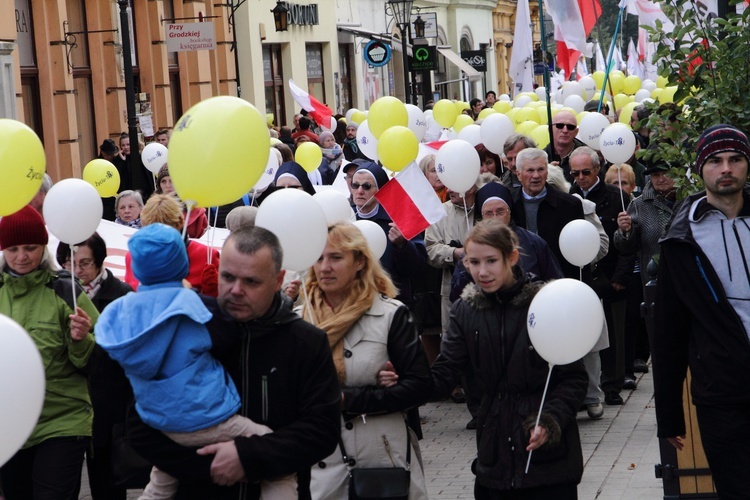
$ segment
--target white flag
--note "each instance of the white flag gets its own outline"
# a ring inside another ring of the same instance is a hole
[[[529,5],[528,1],[519,1],[517,7],[512,55],[509,64],[509,74],[514,84],[514,95],[521,92],[533,92],[533,45]]]
[[[628,74],[638,76],[642,80],[644,76],[643,66],[639,59],[639,55],[635,45],[631,37],[628,45],[627,66]]]
[[[596,43],[596,65],[595,67],[597,71],[606,71],[606,62],[601,49],[601,43]]]

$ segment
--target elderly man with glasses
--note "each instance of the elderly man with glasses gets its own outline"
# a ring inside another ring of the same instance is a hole
[[[561,167],[566,178],[569,182],[573,181],[569,173],[570,169],[569,160],[571,153],[576,149],[586,144],[576,138],[578,131],[578,126],[576,117],[572,112],[562,110],[552,117],[553,135],[553,141],[543,150],[547,153],[550,163],[557,164]]]

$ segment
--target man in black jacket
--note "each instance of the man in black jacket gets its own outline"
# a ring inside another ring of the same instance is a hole
[[[240,437],[231,441],[209,445],[198,450],[183,448],[141,422],[136,412],[131,412],[129,437],[136,450],[159,468],[179,479],[181,488],[177,498],[209,498],[258,499],[260,492],[259,481],[297,473],[299,499],[309,498],[310,467],[332,453],[337,446],[340,429],[341,394],[326,335],[294,314],[290,308],[290,301],[279,293],[283,278],[281,249],[277,238],[267,230],[255,227],[234,231],[224,244],[220,265],[218,302],[209,298],[203,299],[214,315],[208,326],[213,342],[212,352],[234,380],[242,401],[241,415],[273,428],[273,433],[262,436]]]
[[[750,158],[750,143],[746,135],[730,125],[717,125],[706,130],[698,140],[696,170],[705,183],[706,191],[686,198],[677,210],[666,236],[662,239],[655,310],[655,333],[653,337],[653,359],[658,437],[667,439],[678,450],[682,449],[686,430],[682,398],[687,366],[691,371],[691,389],[703,445],[719,497],[736,499],[746,498],[750,489],[750,452],[748,448],[750,433],[750,305],[750,188],[746,185]]]
[[[634,377],[625,381],[625,354],[624,350],[625,298],[624,285],[629,261],[620,260],[620,252],[610,243],[607,255],[597,262],[591,283],[592,287],[602,299],[609,336],[609,347],[600,351],[602,368],[601,385],[605,395],[605,402],[609,405],[622,405],[623,401],[620,392],[624,386],[629,389],[635,389],[637,384]],[[611,243],[618,227],[617,222],[618,214],[628,207],[629,201],[617,187],[604,183],[599,176],[600,166],[598,154],[591,148],[583,146],[571,152],[569,160],[571,177],[576,181],[570,192],[595,203],[597,215]]]

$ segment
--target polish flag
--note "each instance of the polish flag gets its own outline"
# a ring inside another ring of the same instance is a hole
[[[413,163],[387,182],[374,196],[386,211],[406,239],[412,239],[428,227],[447,216],[446,211],[429,182],[416,163]]]
[[[318,124],[327,127],[331,124],[332,110],[324,104],[320,102],[314,97],[299,87],[290,78],[289,83],[290,92],[295,101],[300,107],[308,112],[315,120]]]
[[[565,72],[566,79],[568,79],[575,69],[581,54],[587,57],[592,57],[590,46],[587,46],[587,39],[602,12],[601,6],[598,0],[549,0],[545,0],[545,6],[555,26],[555,39],[557,43],[558,64]]]

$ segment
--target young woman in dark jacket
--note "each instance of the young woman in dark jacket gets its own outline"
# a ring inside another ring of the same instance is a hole
[[[472,468],[476,475],[475,496],[479,499],[513,498],[534,499],[577,499],[577,485],[583,473],[582,453],[576,420],[576,413],[586,394],[587,376],[581,361],[554,367],[538,428],[534,427],[549,369],[548,363],[537,354],[530,341],[526,326],[529,303],[542,284],[529,281],[517,265],[519,257],[517,236],[506,225],[492,219],[476,224],[465,242],[468,266],[475,283],[467,286],[460,299],[452,308],[449,328],[442,340],[441,353],[432,369],[434,386],[433,399],[439,399],[448,395],[470,362],[482,389],[483,395],[478,417],[477,441],[478,456]],[[524,473],[528,454],[534,449],[528,474]]]

